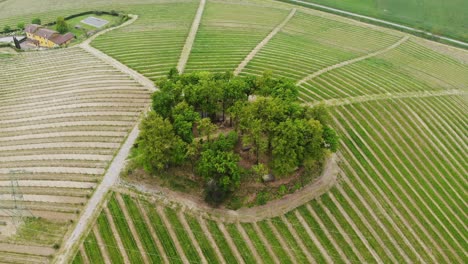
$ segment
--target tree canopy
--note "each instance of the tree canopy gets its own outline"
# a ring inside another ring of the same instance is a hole
[[[336,132],[329,126],[330,118],[327,108],[322,105],[312,108],[300,104],[297,99],[299,93],[295,84],[286,79],[276,79],[268,71],[261,76],[238,77],[229,72],[223,73],[197,72],[185,74],[180,74],[173,68],[166,77],[156,82],[160,90],[152,95],[152,110],[145,118],[140,126],[141,132],[138,142],[138,158],[147,170],[156,172],[184,164],[190,164],[193,172],[204,181],[206,199],[215,203],[219,203],[239,186],[242,180],[243,171],[249,170],[254,175],[272,172],[278,176],[290,175],[299,167],[314,164],[324,158],[329,151],[337,151],[338,139]],[[247,162],[241,167],[241,161],[247,159],[242,149],[247,149],[253,163]]]
[[[69,28],[68,29],[68,25],[63,17],[58,17],[56,23],[56,30],[60,33],[62,34],[68,32]]]

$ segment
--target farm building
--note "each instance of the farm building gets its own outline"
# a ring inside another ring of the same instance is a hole
[[[63,35],[53,30],[45,28],[39,25],[34,24],[30,24],[25,27],[25,31],[27,38],[34,42],[37,46],[50,48],[57,47],[69,44],[75,36],[71,33],[67,33]]]

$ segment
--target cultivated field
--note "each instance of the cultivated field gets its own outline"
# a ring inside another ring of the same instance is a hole
[[[210,215],[170,207],[124,191],[114,192],[87,233],[74,259],[74,263],[156,263],[163,262],[220,263],[468,263],[467,198],[468,153],[467,128],[468,52],[435,45],[402,33],[363,24],[315,11],[271,1],[210,1],[206,5],[185,69],[189,71],[201,70],[222,71],[239,69],[239,74],[261,74],[268,69],[275,75],[292,79],[300,86],[300,99],[308,104],[327,103],[333,115],[333,126],[341,136],[339,183],[320,198],[309,202],[280,217],[252,222],[229,223]],[[148,93],[129,78],[78,48],[64,50],[16,55],[0,59],[7,71],[0,71],[0,178],[1,203],[11,206],[11,171],[16,170],[25,206],[42,219],[29,219],[16,237],[0,242],[0,262],[46,262],[71,224],[67,220],[76,218],[99,181],[113,155],[149,99]],[[97,37],[91,45],[153,80],[165,75],[170,68],[177,66],[198,7],[199,1],[161,2],[147,0],[125,5],[118,1],[112,3],[139,17],[133,24]],[[17,11],[9,16],[0,12],[0,21],[13,20],[22,13]],[[33,242],[27,238],[40,233],[44,235]],[[67,2],[63,10],[72,10],[77,7]],[[10,219],[5,213],[0,222]],[[52,17],[59,11],[49,11]]]
[[[1,89],[0,124],[0,222],[8,224],[0,229],[5,234],[11,226],[11,216],[18,214],[36,218],[27,218],[26,222],[12,238],[5,238],[0,233],[0,261],[7,261],[13,258],[24,263],[35,260],[42,262],[55,252],[53,248],[54,244],[60,245],[63,236],[71,222],[77,219],[78,215],[100,180],[113,156],[131,128],[135,125],[141,111],[148,102],[148,92],[128,77],[78,48],[62,50],[19,54],[7,59],[1,59],[2,69],[0,76]],[[23,245],[35,245],[36,250],[31,251]],[[18,257],[17,253],[28,253],[28,257]]]
[[[303,0],[301,1],[319,4],[352,12],[393,22],[399,23],[431,32],[463,40],[468,42],[468,35],[466,29],[466,12],[464,12],[468,7],[467,1],[448,1],[426,0],[419,1],[371,0],[364,1],[360,0],[336,1],[338,0]]]

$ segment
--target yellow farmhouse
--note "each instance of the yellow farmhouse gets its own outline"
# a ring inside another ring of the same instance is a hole
[[[71,33],[67,33],[63,35],[53,30],[48,29],[36,24],[30,24],[25,27],[25,31],[27,38],[37,45],[35,46],[45,47],[49,48],[58,47],[69,44],[75,36]]]

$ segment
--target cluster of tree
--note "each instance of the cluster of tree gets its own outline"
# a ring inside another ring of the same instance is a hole
[[[334,130],[328,126],[330,117],[325,107],[321,106],[313,108],[303,106],[296,102],[274,97],[258,97],[255,101],[246,103],[244,102],[237,102],[235,106],[230,109],[230,114],[235,120],[235,126],[242,136],[242,141],[244,145],[249,145],[258,165],[261,156],[267,155],[271,168],[277,176],[287,175],[293,172],[298,167],[318,161],[322,160],[326,154],[327,150],[336,151],[338,143],[337,136]]]
[[[269,72],[260,77],[252,76],[240,77],[234,76],[230,73],[214,74],[207,72],[199,72],[179,75],[176,69],[172,69],[168,76],[157,83],[160,90],[152,94],[152,111],[146,116],[141,124],[141,132],[138,140],[136,160],[148,171],[156,172],[184,164],[190,164],[194,173],[204,179],[207,201],[218,203],[239,186],[241,180],[240,155],[235,150],[237,146],[249,147],[258,166],[271,168],[276,175],[287,175],[299,167],[323,158],[327,150],[336,151],[337,143],[336,133],[328,126],[329,118],[326,108],[322,107],[309,108],[297,103],[298,89],[290,80],[273,78]],[[228,124],[234,128],[228,134],[216,133],[218,129],[217,123]],[[261,159],[265,164],[259,164]]]

